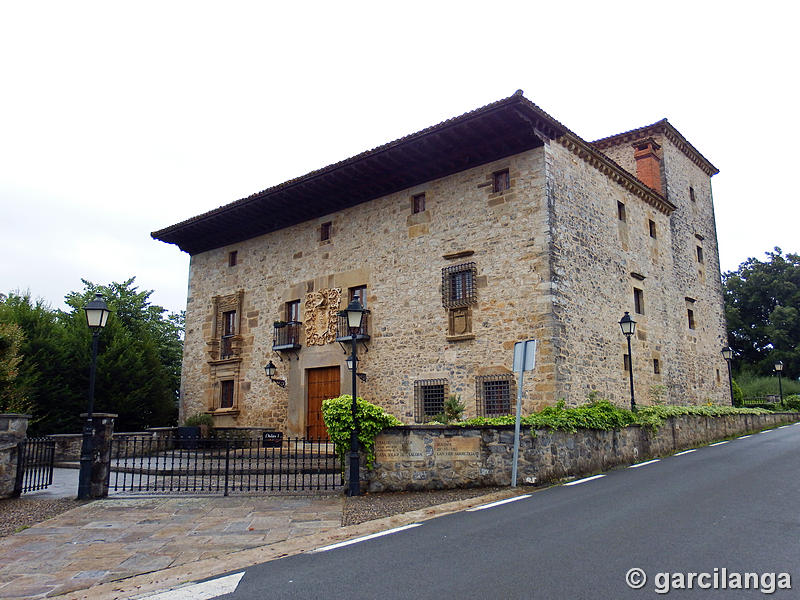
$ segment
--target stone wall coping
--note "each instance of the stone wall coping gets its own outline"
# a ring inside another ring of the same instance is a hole
[[[92,415],[93,418],[99,417],[100,418],[117,418],[118,414],[111,413],[97,412],[93,412]],[[88,415],[88,413],[81,413],[80,416],[82,418],[86,418]]]
[[[17,443],[9,443],[1,445],[0,446],[0,451],[3,451],[17,447]]]
[[[22,418],[31,419],[32,415],[28,414],[14,413],[0,413],[0,418]]]

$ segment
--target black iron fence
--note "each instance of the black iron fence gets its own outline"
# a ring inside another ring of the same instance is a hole
[[[48,438],[28,438],[18,443],[18,458],[15,490],[16,494],[39,490],[47,488],[53,482],[53,471],[55,452],[55,440]]]
[[[259,439],[216,439],[134,436],[115,436],[113,443],[109,489],[117,492],[212,493],[227,496],[233,493],[276,492],[300,492],[316,490],[336,490],[344,484],[341,464],[337,457],[333,443],[326,440],[311,440],[299,438],[275,439],[274,435]]]

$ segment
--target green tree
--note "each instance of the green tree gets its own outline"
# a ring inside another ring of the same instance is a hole
[[[16,323],[0,323],[0,412],[15,413],[27,413],[30,409],[30,405],[27,400],[23,388],[16,382],[19,372],[19,365],[22,360],[20,353],[20,348],[24,340],[24,335],[21,328]]]
[[[779,247],[771,252],[767,252],[767,261],[750,258],[739,266],[738,270],[725,273],[723,277],[726,316],[730,345],[737,354],[737,371],[765,375],[771,374],[776,359],[784,362],[784,377],[795,379],[800,375],[800,290],[800,255],[788,253],[784,255]]]
[[[86,408],[86,388],[80,388],[74,381],[87,368],[88,352],[75,336],[70,337],[59,320],[58,313],[41,300],[32,301],[30,293],[12,293],[0,302],[0,323],[14,324],[22,330],[23,338],[18,350],[21,357],[15,382],[16,389],[27,397],[33,419],[28,430],[34,435],[63,432],[76,432],[80,430],[79,413]]]
[[[118,413],[116,431],[138,430],[151,426],[171,425],[176,421],[182,350],[183,314],[166,314],[166,309],[149,303],[152,291],[138,291],[132,278],[124,282],[100,286],[84,280],[84,290],[66,295],[67,311],[54,310],[41,301],[32,302],[30,294],[12,293],[0,301],[0,323],[16,323],[25,336],[19,351],[22,359],[14,386],[27,394],[34,417],[30,429],[36,435],[79,431],[81,426],[80,414],[86,411],[92,334],[87,328],[83,308],[96,292],[101,292],[113,313],[99,338],[95,400],[95,411]]]
[[[83,336],[87,355],[86,384],[88,388],[88,370],[90,334],[86,326],[83,308],[99,291],[113,313],[101,334],[98,353],[95,410],[119,414],[116,430],[137,430],[152,426],[171,425],[176,421],[182,357],[183,313],[164,315],[167,311],[162,307],[150,304],[149,299],[153,291],[140,291],[134,285],[135,277],[124,282],[99,285],[83,279],[84,291],[69,293],[64,301],[73,310],[59,315],[67,329]]]

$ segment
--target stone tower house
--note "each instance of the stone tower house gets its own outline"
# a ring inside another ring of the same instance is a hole
[[[537,338],[537,369],[525,379],[524,411],[530,411],[563,399],[572,404],[583,402],[593,391],[625,407],[629,401],[627,343],[617,323],[627,310],[638,324],[631,348],[637,402],[726,403],[730,394],[720,351],[726,341],[717,243],[710,179],[718,171],[667,120],[591,143],[582,139],[517,92],[512,96],[156,232],[153,237],[178,246],[191,255],[180,417],[209,411],[219,426],[269,426],[296,435],[324,435],[318,409],[322,399],[351,391],[346,363],[351,336],[335,314],[356,296],[371,312],[359,335],[359,396],[382,406],[406,423],[423,422],[438,412],[448,394],[458,394],[467,406],[466,416],[503,414],[513,410],[517,382],[510,372],[514,342]],[[273,360],[284,388],[265,378],[264,365]]]

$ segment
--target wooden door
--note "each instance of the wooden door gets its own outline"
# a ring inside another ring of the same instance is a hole
[[[308,401],[307,406],[306,437],[310,439],[328,439],[328,434],[324,422],[321,409],[323,400],[338,397],[340,393],[340,367],[331,367],[308,369],[307,374]]]

